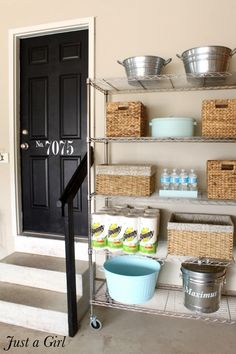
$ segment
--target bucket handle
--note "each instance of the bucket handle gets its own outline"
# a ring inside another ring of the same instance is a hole
[[[231,53],[230,56],[233,56],[236,52],[236,48],[234,48]]]
[[[117,63],[123,66],[124,66],[124,63],[119,60],[117,60]]]
[[[175,55],[180,59],[183,60],[183,56],[178,54]]]
[[[157,263],[158,261],[161,267],[164,265],[164,262],[165,264],[164,260],[158,260],[157,258]]]
[[[171,62],[172,60],[172,58],[168,58],[170,59],[165,60],[163,65],[165,66]]]

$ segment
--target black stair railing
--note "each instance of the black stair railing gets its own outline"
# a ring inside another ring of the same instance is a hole
[[[58,201],[57,206],[62,208],[62,214],[64,218],[65,226],[65,246],[66,268],[67,292],[68,321],[68,326],[69,336],[72,337],[78,332],[77,309],[76,279],[75,252],[74,242],[75,244],[74,235],[73,204],[74,199],[83,182],[87,175],[87,152],[78,167],[69,181],[62,194]],[[93,150],[92,146],[90,152],[91,160],[90,167],[92,166],[94,161],[93,154]]]

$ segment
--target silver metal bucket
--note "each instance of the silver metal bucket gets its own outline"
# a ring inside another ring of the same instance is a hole
[[[236,49],[232,50],[230,48],[221,46],[206,46],[204,47],[198,47],[190,49],[185,51],[180,55],[176,54],[178,58],[179,58],[183,61],[186,73],[196,74],[213,73],[217,72],[220,73],[226,72],[229,70],[230,60],[232,56],[236,53]]]
[[[128,80],[129,79],[146,77],[147,76],[159,75],[161,72],[162,68],[166,65],[171,62],[171,58],[167,60],[157,56],[152,56],[146,55],[148,56],[138,56],[130,57],[122,61],[117,61],[120,65],[124,66]]]
[[[190,310],[202,313],[210,313],[215,312],[219,309],[220,305],[221,295],[221,291],[223,284],[226,272],[225,267],[208,265],[204,264],[200,264],[182,263],[181,269],[182,273],[183,284],[183,288],[185,295],[184,302],[184,306]]]

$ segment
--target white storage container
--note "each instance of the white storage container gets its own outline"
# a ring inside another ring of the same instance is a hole
[[[151,133],[152,137],[189,137],[194,135],[194,126],[197,124],[194,118],[186,117],[166,117],[162,118],[153,118],[149,124],[151,127]]]

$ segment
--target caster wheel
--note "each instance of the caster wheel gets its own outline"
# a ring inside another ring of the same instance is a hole
[[[102,327],[102,323],[97,319],[95,319],[90,322],[90,327],[94,330],[99,331]]]

